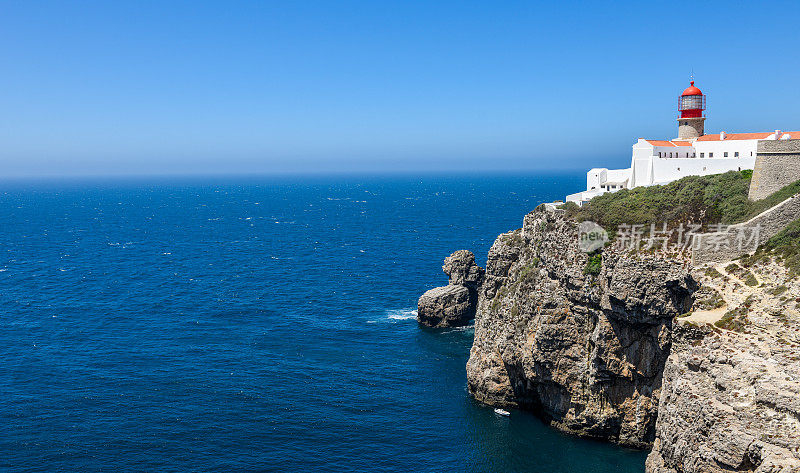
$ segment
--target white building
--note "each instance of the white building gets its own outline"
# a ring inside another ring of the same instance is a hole
[[[685,90],[679,98],[678,138],[667,141],[640,138],[632,147],[631,167],[625,169],[611,170],[604,168],[594,168],[587,173],[587,190],[567,196],[566,200],[580,205],[596,196],[626,188],[664,184],[687,176],[717,174],[733,170],[754,169],[758,140],[770,140],[800,138],[800,132],[782,132],[778,130],[773,132],[728,134],[724,132],[711,135],[704,135],[704,123],[705,97],[692,81],[690,87]]]

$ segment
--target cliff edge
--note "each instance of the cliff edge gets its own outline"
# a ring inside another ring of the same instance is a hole
[[[579,435],[609,440],[627,446],[645,448],[653,442],[662,374],[669,352],[673,319],[689,309],[697,284],[682,263],[645,256],[632,256],[615,252],[608,248],[597,254],[587,254],[579,250],[577,223],[563,217],[563,212],[538,209],[525,217],[522,229],[500,235],[489,252],[485,277],[478,294],[474,341],[467,367],[468,389],[476,399],[491,405],[520,407],[534,411],[560,430]]]

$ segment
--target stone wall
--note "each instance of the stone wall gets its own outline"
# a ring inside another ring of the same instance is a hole
[[[762,213],[747,222],[729,226],[725,232],[707,233],[693,236],[692,262],[696,265],[705,263],[729,261],[743,255],[752,253],[756,247],[781,231],[792,222],[800,218],[800,193]]]
[[[760,140],[757,145],[757,156],[749,194],[750,200],[761,200],[788,185],[800,179],[800,139],[792,139],[790,140]]]
[[[678,121],[679,128],[678,129],[678,139],[687,139],[696,138],[704,135],[704,125],[705,117],[700,117],[698,118],[679,118]]]

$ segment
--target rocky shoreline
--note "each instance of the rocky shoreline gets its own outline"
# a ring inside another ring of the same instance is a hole
[[[539,208],[525,217],[522,228],[499,236],[488,253],[486,271],[476,265],[473,253],[462,250],[446,258],[443,268],[451,284],[427,292],[419,300],[418,322],[433,327],[464,325],[474,316],[476,333],[466,369],[469,393],[479,401],[496,407],[514,407],[532,411],[556,428],[572,434],[614,442],[627,447],[651,449],[646,468],[651,473],[754,471],[759,472],[800,472],[800,319],[794,298],[800,295],[798,284],[775,263],[752,269],[761,286],[749,289],[749,299],[739,300],[743,281],[723,270],[695,269],[685,260],[617,250],[610,246],[591,255],[579,250],[577,223],[565,217],[563,211]],[[712,323],[731,309],[745,319],[733,327],[719,328]]]

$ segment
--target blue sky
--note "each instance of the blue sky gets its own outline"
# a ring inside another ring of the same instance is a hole
[[[693,69],[698,85],[708,96],[707,130],[732,132],[800,129],[800,83],[798,3],[674,2],[494,2],[448,1],[206,2],[198,1],[24,1],[0,3],[0,166],[4,175],[344,172],[505,171],[620,166],[629,163],[630,147],[637,137],[674,138],[676,100]]]

